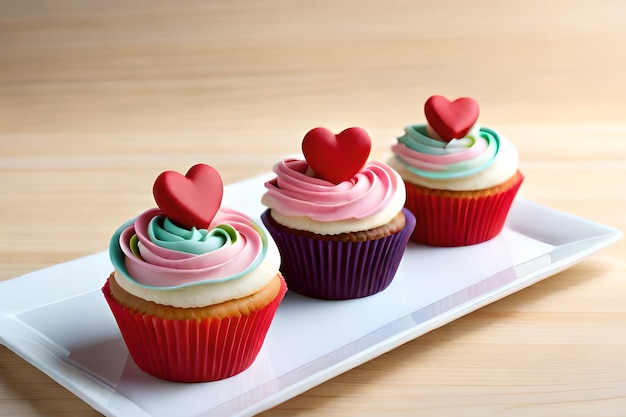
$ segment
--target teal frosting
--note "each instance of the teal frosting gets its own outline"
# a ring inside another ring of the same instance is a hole
[[[427,125],[424,124],[420,125],[410,125],[405,128],[405,134],[397,139],[398,141],[414,151],[429,154],[445,154],[445,149],[446,142],[429,137],[427,131]]]
[[[189,253],[199,255],[219,249],[225,245],[229,245],[235,242],[237,238],[237,234],[235,230],[232,226],[225,224],[218,225],[214,229],[210,230],[193,228],[189,229],[184,228],[177,225],[163,215],[152,217],[148,225],[148,236],[153,243],[161,247],[180,252]]]
[[[261,253],[256,258],[245,270],[237,274],[208,280],[187,283],[174,286],[155,286],[143,284],[137,281],[131,277],[125,265],[125,256],[119,244],[120,236],[124,230],[134,225],[136,219],[133,218],[125,222],[115,231],[110,240],[109,245],[109,254],[113,267],[127,279],[142,287],[157,290],[167,290],[183,288],[193,286],[224,282],[239,278],[257,267],[262,262],[266,255],[268,248],[268,239],[265,232],[259,225],[250,220],[250,226],[261,236],[262,248]],[[212,230],[220,229],[213,233],[212,237],[216,237],[223,242],[235,242],[238,234],[235,228],[227,224],[221,224]],[[204,239],[212,241],[211,246],[216,248],[216,241],[212,239]],[[197,235],[191,231],[188,235]],[[162,240],[157,244],[162,244]],[[211,233],[206,234],[211,236]]]
[[[500,139],[497,133],[488,128],[481,127],[478,134],[487,141],[487,147],[486,151],[474,158],[463,161],[442,165],[442,170],[421,169],[404,162],[404,164],[407,169],[419,176],[436,179],[446,179],[470,176],[487,168],[494,162],[500,146]],[[449,143],[429,137],[427,131],[427,126],[424,124],[406,126],[404,135],[398,138],[398,142],[412,150],[419,153],[436,156],[442,156],[449,153],[445,146],[450,146],[452,142]],[[471,148],[478,139],[470,135],[454,141],[455,148]]]

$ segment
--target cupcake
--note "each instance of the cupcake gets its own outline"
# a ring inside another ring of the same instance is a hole
[[[492,129],[478,126],[479,106],[475,99],[464,97],[451,101],[441,96],[432,96],[426,101],[424,109],[427,123],[406,126],[404,133],[392,147],[393,157],[387,162],[399,172],[405,182],[407,195],[406,206],[416,217],[417,223],[411,238],[415,242],[433,246],[464,246],[484,242],[497,236],[502,230],[512,203],[524,179],[518,168],[518,154],[514,146],[503,136]]]
[[[220,380],[242,372],[252,364],[261,348],[276,310],[286,291],[286,285],[279,271],[280,256],[274,241],[249,217],[235,210],[221,206],[223,186],[219,172],[207,165],[199,164],[192,167],[184,176],[172,170],[158,175],[152,191],[157,205],[119,227],[112,237],[109,248],[113,269],[102,290],[131,356],[140,369],[158,378],[182,382],[199,382]]]
[[[392,282],[415,224],[414,216],[404,208],[405,190],[401,176],[387,165],[380,162],[367,162],[371,148],[371,139],[365,130],[353,126],[336,135],[324,128],[316,128],[308,132],[302,142],[303,159],[293,158],[282,160],[273,167],[275,177],[267,182],[262,202],[267,208],[262,214],[261,219],[275,240],[281,254],[281,271],[291,291],[313,298],[331,300],[351,299],[369,296],[384,290]]]

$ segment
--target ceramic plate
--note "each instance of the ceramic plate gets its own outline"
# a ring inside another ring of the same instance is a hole
[[[460,248],[432,248],[410,243],[394,281],[384,292],[363,299],[343,301],[319,301],[288,293],[278,310],[262,349],[253,365],[241,374],[222,381],[197,384],[185,384],[162,381],[145,374],[131,360],[100,290],[112,268],[106,252],[61,264],[0,283],[0,342],[58,382],[103,414],[113,416],[247,416],[266,410],[429,331],[559,272],[620,238],[621,231],[517,198],[504,231],[496,238],[486,243]],[[225,187],[224,204],[258,218],[263,209],[259,201],[269,174]]]

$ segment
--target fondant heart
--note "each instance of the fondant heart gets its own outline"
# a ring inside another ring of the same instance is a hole
[[[439,135],[441,139],[447,142],[453,139],[464,137],[477,120],[479,115],[479,107],[477,101],[468,97],[459,98],[451,102],[446,98],[442,96],[432,96],[425,103],[424,110],[426,118],[431,128]]]
[[[348,128],[336,135],[327,129],[319,127],[309,131],[305,136],[302,142],[302,149],[304,156],[310,167],[315,173],[319,177],[336,184],[354,177],[363,167],[368,159],[371,148],[371,138],[364,129],[356,127]]]
[[[223,194],[223,183],[221,177],[216,169],[208,165],[198,164],[190,168],[184,176],[176,171],[166,171],[160,174],[155,181],[153,188],[153,195],[158,206],[161,210],[170,220],[183,227],[189,228],[207,229],[220,207]]]

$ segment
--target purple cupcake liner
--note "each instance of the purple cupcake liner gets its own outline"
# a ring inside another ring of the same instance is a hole
[[[287,229],[277,228],[269,218],[270,214],[268,209],[262,214],[261,219],[274,239],[281,254],[282,263],[280,269],[290,290],[309,297],[328,300],[337,300],[359,298],[375,294],[385,289],[393,280],[416,222],[413,214],[405,208],[403,212],[406,218],[406,225],[402,230],[394,234],[378,239],[361,242],[347,242],[323,240],[291,233]]]

